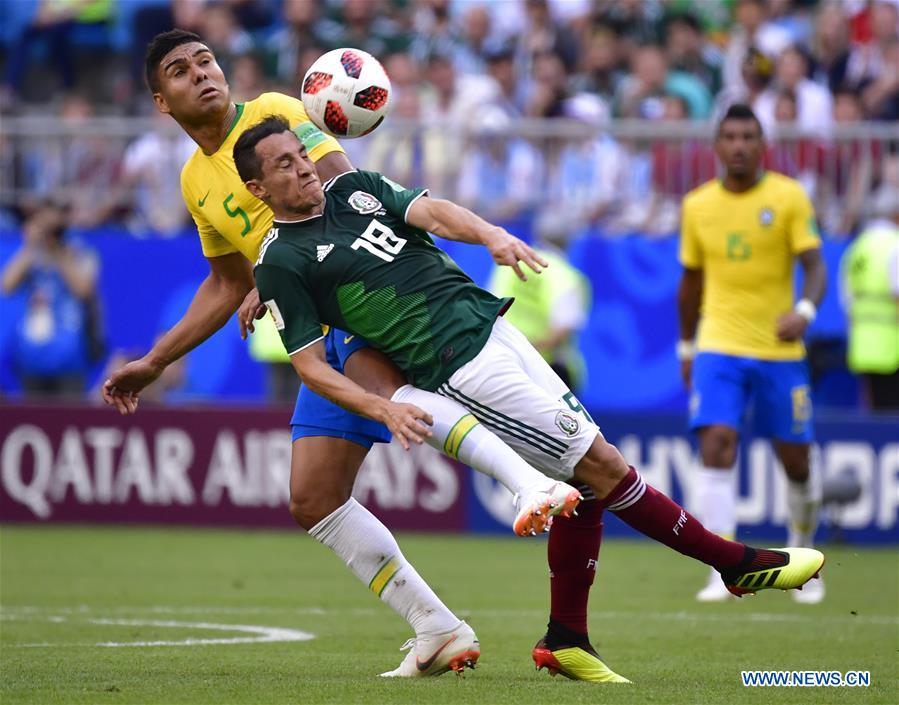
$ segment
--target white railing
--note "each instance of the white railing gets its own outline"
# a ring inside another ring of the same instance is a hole
[[[359,167],[381,171],[410,186],[428,185],[435,193],[457,199],[497,220],[549,215],[568,230],[591,224],[610,232],[641,230],[668,232],[676,225],[679,202],[685,192],[718,173],[711,146],[715,128],[711,123],[626,120],[595,124],[563,119],[515,121],[498,131],[478,124],[476,115],[466,129],[449,122],[389,120],[369,137],[343,142],[348,154]],[[0,124],[0,206],[18,207],[52,196],[100,204],[100,220],[119,218],[129,211],[146,208],[146,199],[159,199],[159,208],[177,208],[179,166],[192,147],[174,122],[150,118],[100,118],[68,122],[54,116],[5,117]],[[769,139],[768,167],[800,179],[812,196],[825,230],[841,233],[874,210],[890,206],[890,197],[899,198],[899,124],[837,124],[827,136],[803,134],[790,125],[781,125]],[[142,139],[143,149],[130,149]]]

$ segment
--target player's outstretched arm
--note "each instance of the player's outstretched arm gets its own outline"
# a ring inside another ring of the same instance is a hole
[[[398,438],[405,449],[409,449],[409,442],[420,444],[432,433],[422,424],[433,425],[433,418],[426,412],[412,404],[399,404],[370,393],[342,374],[333,369],[327,361],[323,340],[320,340],[291,355],[291,362],[305,385],[311,390],[350,411],[385,424],[394,436]]]
[[[167,365],[181,357],[219,330],[237,309],[254,284],[250,263],[238,252],[209,259],[210,272],[198,289],[187,311],[177,324],[160,338],[145,356],[129,363],[114,371],[104,383],[101,392],[103,398],[106,403],[114,406],[123,415],[134,413],[137,409],[140,392],[159,377]]]
[[[541,256],[528,245],[501,227],[489,223],[471,211],[447,200],[431,198],[418,198],[409,208],[406,218],[408,224],[447,239],[486,246],[497,265],[511,266],[521,280],[526,281],[527,277],[520,267],[519,262],[523,262],[536,273],[540,273],[548,264]]]

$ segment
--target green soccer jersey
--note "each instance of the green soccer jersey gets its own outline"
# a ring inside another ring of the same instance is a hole
[[[427,233],[405,223],[406,214],[413,202],[427,193],[425,189],[407,190],[377,173],[353,170],[326,182],[324,213],[293,224],[275,221],[260,250],[254,273],[261,300],[269,307],[288,353],[294,354],[322,338],[322,325],[333,326],[365,338],[372,346],[391,358],[415,386],[433,391],[482,350],[496,318],[510,302],[477,287],[442,250],[436,247]]]

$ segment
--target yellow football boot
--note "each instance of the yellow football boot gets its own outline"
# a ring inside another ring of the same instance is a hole
[[[536,645],[532,653],[532,657],[538,670],[546,667],[552,676],[560,674],[570,679],[592,682],[611,683],[630,683],[632,682],[614,672],[600,659],[598,654],[592,648],[570,647],[561,648],[553,651],[546,646],[543,638]]]
[[[739,597],[764,589],[778,589],[782,590],[799,589],[811,579],[819,577],[819,573],[825,562],[825,557],[820,551],[808,548],[782,548],[767,550],[759,550],[759,555],[752,563],[752,570],[722,571],[722,579],[730,592]]]

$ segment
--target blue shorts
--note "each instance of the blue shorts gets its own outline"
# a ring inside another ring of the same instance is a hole
[[[392,437],[386,426],[377,422],[353,414],[302,386],[299,393],[291,423],[293,441],[303,437],[323,436],[346,439],[368,448],[377,442],[389,443]],[[327,360],[334,369],[342,373],[346,360],[355,352],[361,348],[368,347],[368,343],[363,339],[332,328],[325,340]]]
[[[808,369],[805,361],[772,361],[705,352],[700,352],[695,358],[692,371],[692,392],[690,402],[690,430],[718,423],[740,430],[751,399],[754,415],[754,430],[757,435],[791,443],[809,443],[813,441],[812,414]]]

